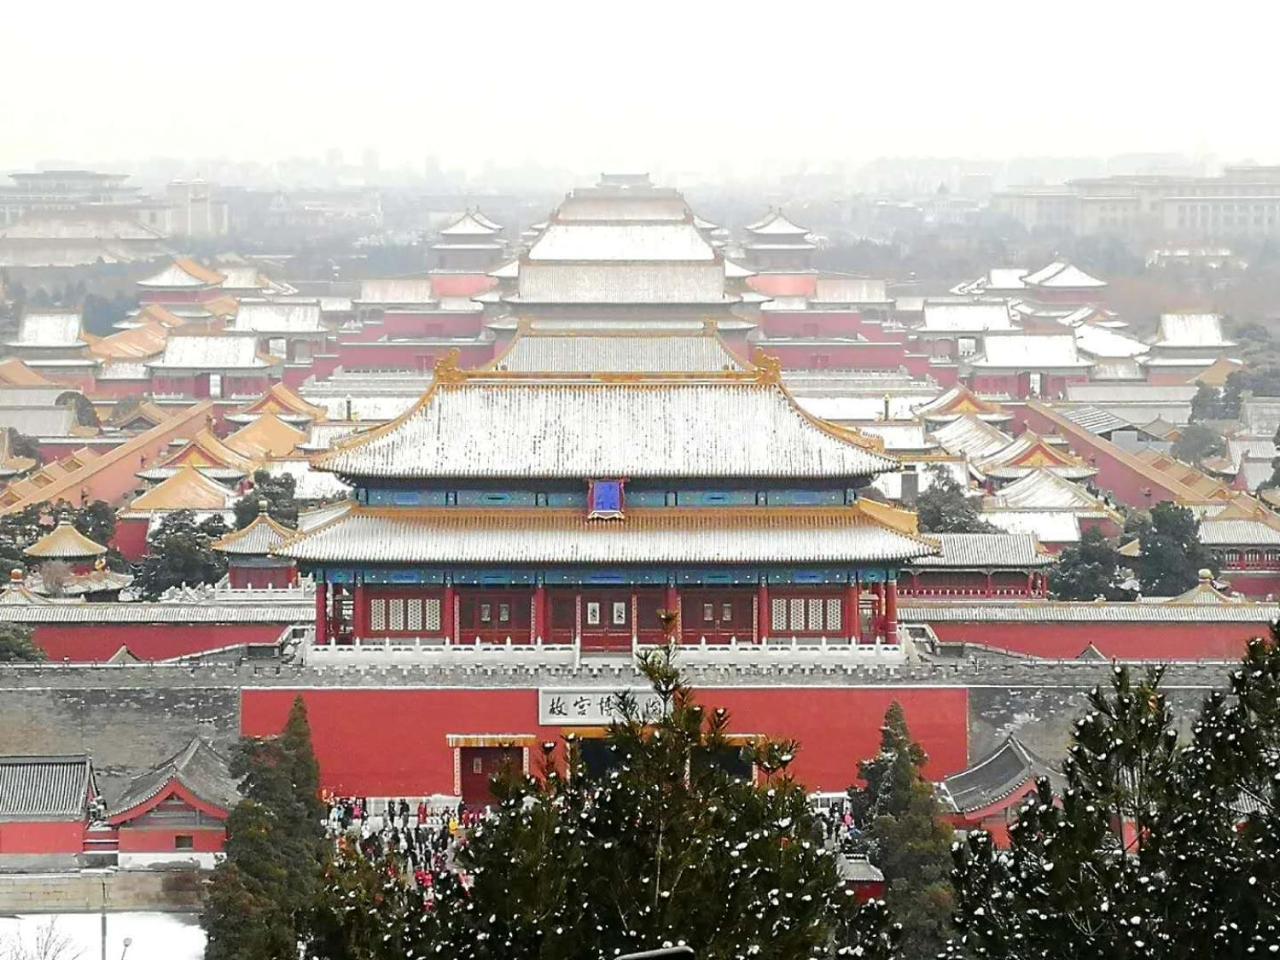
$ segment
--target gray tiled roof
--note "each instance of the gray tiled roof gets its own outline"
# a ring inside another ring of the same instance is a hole
[[[87,800],[93,784],[93,777],[89,758],[85,756],[0,756],[0,820],[80,819],[84,814]]]
[[[942,549],[940,555],[917,558],[914,562],[918,566],[979,568],[1006,567],[1026,568],[1047,566],[1053,562],[1053,558],[1039,550],[1037,541],[1031,534],[1009,533],[945,533],[941,534],[924,534],[927,538],[937,541]]]
[[[1053,779],[1056,774],[1047,763],[1033,753],[1015,737],[1010,736],[1000,747],[976,764],[944,780],[940,786],[944,801],[960,812],[976,811],[1005,799],[1029,782],[1044,776]]]
[[[204,739],[194,738],[186,747],[154,768],[133,779],[110,809],[109,816],[114,817],[144,803],[158,795],[171,781],[176,780],[197,798],[227,811],[236,804],[240,798],[237,783],[231,775],[228,760],[216,751]]]

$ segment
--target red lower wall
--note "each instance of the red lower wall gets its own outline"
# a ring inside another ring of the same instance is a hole
[[[11,854],[52,855],[57,854],[80,854],[83,848],[85,825],[81,820],[69,821],[27,822],[0,822],[0,855]]]
[[[124,645],[135,655],[142,660],[161,660],[243,644],[273,643],[281,634],[286,626],[280,623],[238,624],[143,624],[88,623],[75,625],[55,624],[36,625],[33,639],[51,661],[100,662],[108,660]]]
[[[226,837],[225,828],[191,828],[149,829],[129,827],[123,827],[118,831],[119,851],[123,853],[182,853],[176,849],[175,838],[180,835],[192,837],[194,846],[187,852],[202,853],[217,853],[224,849]]]
[[[307,705],[323,785],[338,793],[384,796],[453,792],[453,753],[446,740],[449,734],[524,734],[557,741],[564,729],[538,725],[536,689],[337,689],[300,691]],[[968,691],[962,688],[821,687],[817,688],[700,688],[697,699],[708,707],[723,706],[732,712],[731,732],[795,738],[802,744],[791,772],[811,790],[841,791],[856,777],[857,762],[878,752],[882,715],[895,699],[903,704],[912,733],[930,755],[926,773],[938,780],[968,766]],[[242,733],[256,737],[279,733],[298,690],[250,689],[242,693]]]
[[[1076,659],[1091,643],[1104,655],[1121,659],[1148,660],[1236,660],[1242,656],[1248,640],[1266,633],[1264,626],[1256,623],[1050,623],[932,622],[931,627],[943,642],[964,642],[1051,659]]]

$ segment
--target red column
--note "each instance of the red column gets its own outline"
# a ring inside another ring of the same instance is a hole
[[[886,643],[894,644],[898,643],[897,594],[897,585],[896,580],[891,580],[886,583],[884,602],[885,625],[884,630]]]
[[[328,644],[329,639],[328,622],[328,608],[327,584],[321,579],[317,579],[315,590],[315,644]]]
[[[680,614],[680,598],[676,585],[670,584],[666,587],[664,603],[664,608],[669,612],[676,613],[676,621],[674,635],[677,640],[681,639],[682,635],[682,626]]]
[[[989,598],[992,597],[994,592],[993,587],[993,575],[991,571],[987,571],[985,579],[986,583],[985,587],[986,591],[985,595]]]
[[[771,628],[771,610],[767,583],[762,574],[757,593],[757,625],[756,642],[766,642]]]
[[[860,584],[856,575],[851,573],[845,600],[845,615],[848,626],[848,633],[852,642],[857,643],[862,642],[861,631],[860,604]]]
[[[534,593],[533,640],[541,639],[544,643],[549,641],[547,626],[547,598],[545,586],[540,582],[535,588]]]
[[[874,600],[873,607],[872,627],[873,635],[872,642],[878,642],[884,635],[884,584],[875,582],[872,586],[872,591]]]
[[[353,636],[355,640],[360,641],[368,638],[368,599],[365,585],[361,582],[355,585],[353,601]]]
[[[454,587],[450,584],[445,587],[443,596],[441,625],[447,638],[452,642],[457,643],[456,604]]]

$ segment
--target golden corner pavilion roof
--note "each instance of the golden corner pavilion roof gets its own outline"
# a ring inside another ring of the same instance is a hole
[[[937,553],[936,544],[914,532],[915,515],[891,508],[882,511],[864,501],[852,506],[777,508],[653,508],[629,510],[621,519],[592,520],[582,510],[550,508],[372,508],[353,505],[329,522],[299,534],[274,551],[277,555],[310,562],[455,563],[815,563],[900,562]]]
[[[263,414],[225,439],[225,446],[245,457],[256,460],[284,457],[295,451],[299,445],[307,441],[309,434],[286,423],[274,413],[269,412]]]
[[[277,522],[265,512],[261,512],[251,523],[244,528],[232,531],[222,537],[211,545],[213,549],[227,554],[264,556],[268,554],[294,536],[298,532]]]
[[[67,518],[58,522],[56,527],[24,550],[26,556],[42,559],[80,559],[99,556],[107,552],[107,547],[95,542],[83,534]]]
[[[896,468],[897,461],[883,452],[883,442],[806,414],[782,385],[779,364],[764,357],[754,371],[679,378],[670,375],[602,374],[587,378],[513,376],[494,371],[470,373],[459,370],[453,357],[437,365],[434,383],[418,403],[392,422],[342,443],[316,459],[316,467],[351,477],[413,479],[503,477],[547,478],[624,477],[776,478],[833,480],[869,476]]]

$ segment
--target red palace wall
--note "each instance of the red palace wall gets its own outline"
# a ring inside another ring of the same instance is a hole
[[[865,328],[873,326],[862,322],[860,314],[855,311],[835,312],[797,311],[793,312],[773,311],[761,311],[761,325],[766,335],[772,337],[849,337],[861,335],[877,340],[884,340],[880,324],[875,324],[875,337],[869,336]]]
[[[116,399],[135,396],[143,396],[151,390],[150,380],[133,380],[99,379],[94,381],[92,392],[95,399],[109,398]]]
[[[223,850],[226,838],[225,828],[203,828],[147,829],[124,826],[118,831],[119,851],[123,853],[217,853]],[[176,851],[175,840],[176,836],[192,836],[194,847],[188,851]]]
[[[433,294],[439,297],[473,297],[495,288],[498,284],[497,280],[484,274],[465,274],[431,273],[431,285]]]
[[[1233,590],[1252,598],[1263,599],[1270,597],[1280,597],[1280,571],[1253,571],[1247,572],[1223,567],[1219,574],[1221,578],[1229,582]]]
[[[383,314],[382,335],[389,339],[476,337],[481,333],[483,314],[479,312],[389,312]]]
[[[845,345],[819,341],[812,343],[797,340],[783,345],[765,340],[756,344],[760,351],[779,360],[785,369],[899,369],[905,363],[905,346],[895,343],[858,343]]]
[[[139,518],[123,518],[118,520],[114,536],[111,545],[117,549],[125,559],[132,563],[137,563],[145,556],[147,549],[147,535],[149,523],[147,517]]]
[[[0,822],[0,855],[10,854],[52,855],[59,854],[80,854],[83,848],[85,823],[78,821],[21,822]]]
[[[134,655],[143,660],[161,660],[243,644],[273,643],[286,627],[281,623],[233,624],[123,624],[106,622],[75,624],[37,624],[32,639],[47,654],[49,661],[104,662],[126,645]]]
[[[1030,373],[1025,372],[998,375],[990,374],[975,374],[970,379],[970,386],[976,393],[988,395],[1000,395],[1021,398],[1032,397]],[[1086,375],[1077,376],[1045,375],[1041,380],[1040,395],[1047,398],[1057,398],[1065,395],[1067,384],[1089,382]]]
[[[340,343],[337,348],[340,365],[347,370],[370,369],[427,371],[433,369],[435,363],[453,349],[459,349],[460,354],[459,363],[464,367],[478,366],[490,362],[493,354],[493,344],[488,342],[460,346],[438,343],[420,343],[397,341],[387,341],[374,343]]]
[[[383,689],[247,689],[242,692],[242,734],[254,736],[274,735],[281,731],[294,698],[300,691],[306,702],[323,785],[339,793],[387,796],[453,792],[453,752],[446,741],[449,734],[526,734],[557,741],[566,728],[538,725],[536,689]],[[968,756],[968,691],[962,688],[819,687],[815,688],[704,688],[698,690],[698,701],[709,707],[725,707],[732,713],[731,732],[795,738],[802,744],[790,772],[811,790],[843,791],[854,780],[858,761],[874,755],[879,747],[881,717],[892,701],[902,702],[912,731],[930,757],[926,773],[936,780],[966,768]]]
[[[1265,626],[1257,623],[1159,623],[1123,622],[1047,623],[998,623],[978,622],[930,622],[935,633],[943,642],[965,642],[1050,659],[1076,659],[1092,643],[1104,656],[1122,659],[1147,660],[1238,660],[1243,654],[1248,640],[1266,633]]]
[[[1117,500],[1129,506],[1147,509],[1159,502],[1179,499],[1179,494],[1161,485],[1159,481],[1133,464],[1130,457],[1110,442],[1079,429],[1068,421],[1049,417],[1032,405],[1028,405],[1021,413],[1027,427],[1044,435],[1058,434],[1064,437],[1072,451],[1099,470],[1094,482],[1098,487],[1107,491]]]

